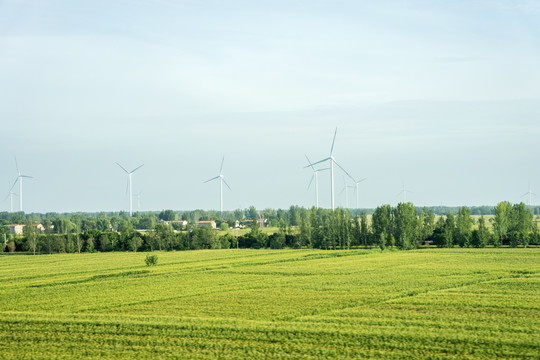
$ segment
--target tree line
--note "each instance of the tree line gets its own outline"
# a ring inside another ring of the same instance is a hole
[[[487,220],[482,215],[476,222],[469,207],[460,207],[455,214],[450,213],[444,216],[437,216],[431,208],[418,209],[411,203],[401,203],[394,207],[383,205],[376,208],[369,217],[365,210],[358,214],[342,208],[334,210],[297,207],[293,206],[287,210],[278,209],[272,212],[272,224],[277,230],[270,234],[262,229],[258,221],[253,221],[249,232],[235,237],[232,232],[196,227],[192,218],[187,227],[165,223],[178,218],[178,214],[171,210],[164,210],[156,216],[150,213],[132,217],[121,214],[108,216],[103,213],[96,217],[86,217],[80,214],[43,216],[41,220],[27,215],[24,220],[25,227],[22,236],[10,236],[8,227],[0,226],[0,234],[4,235],[5,251],[27,251],[33,253],[57,253],[125,251],[182,250],[238,248],[297,248],[348,249],[352,247],[370,247],[412,249],[425,245],[444,247],[527,246],[540,244],[540,232],[531,209],[520,203],[500,202],[493,210],[494,215]],[[255,220],[264,215],[251,207],[242,216],[249,215]],[[31,225],[40,220],[46,230],[39,232]],[[218,224],[226,224],[225,220],[216,219]],[[186,214],[197,215],[196,211]]]

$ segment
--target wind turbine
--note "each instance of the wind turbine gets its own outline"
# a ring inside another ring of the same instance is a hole
[[[347,209],[349,208],[348,197],[348,190],[349,188],[353,188],[355,187],[351,185],[347,185],[346,182],[345,177],[343,177],[344,187],[340,194],[344,192],[345,192],[345,208]]]
[[[403,196],[403,203],[406,203],[407,202],[406,198],[407,192],[414,193],[411,191],[406,189],[404,184],[403,182],[402,189],[396,196],[398,196],[402,194],[403,194],[404,198]]]
[[[142,191],[139,191],[137,194],[133,195],[133,196],[137,198],[137,210],[139,213],[140,209],[140,200]]]
[[[12,214],[14,210],[13,207],[13,196],[19,196],[12,190],[17,180],[15,180],[14,185],[10,187],[10,191],[9,192],[4,199],[4,202],[9,196],[10,200],[10,211]],[[8,182],[8,184],[9,184],[11,185],[12,184]]]
[[[330,161],[331,183],[331,202],[332,210],[336,209],[335,208],[334,195],[334,164],[338,166],[341,170],[345,172],[346,175],[354,181],[354,179],[342,166],[337,163],[333,154],[333,150],[337,133],[337,128],[336,126],[335,132],[329,157],[322,160],[316,162],[305,167],[306,168],[326,161]]]
[[[316,208],[320,207],[319,206],[318,186],[318,172],[326,170],[330,170],[330,168],[316,169],[315,168],[311,163],[311,162],[307,156],[306,154],[305,156],[309,165],[313,170],[313,174],[309,184],[307,188],[309,191],[310,186],[315,178],[315,183],[316,203]]]
[[[116,163],[121,169],[125,171],[128,176],[129,194],[129,212],[130,218],[132,215],[132,202],[133,198],[132,191],[132,174],[137,170],[143,166],[145,164],[143,164],[129,172],[122,166],[117,162]]]
[[[532,192],[530,184],[530,182],[529,181],[528,188],[528,192],[527,192],[520,197],[523,197],[528,195],[528,204],[526,205],[531,206],[532,204],[532,195],[537,196],[539,196],[533,192]]]
[[[34,178],[31,176],[21,174],[20,169],[19,171],[18,164],[16,158],[15,159],[16,166],[17,172],[17,178],[13,184],[10,190],[10,194],[11,194],[13,189],[15,186],[18,181],[19,183],[19,211],[23,211],[23,178]]]
[[[359,203],[358,198],[359,191],[358,190],[358,184],[366,180],[368,178],[364,178],[357,181],[355,181],[355,186],[356,208],[356,209],[360,208],[358,206]]]
[[[219,173],[219,175],[208,180],[203,183],[205,183],[218,179],[220,180],[220,207],[221,217],[223,214],[223,183],[231,190],[232,190],[225,180],[224,181],[224,176],[222,173],[223,166],[224,160],[224,155],[223,157]]]

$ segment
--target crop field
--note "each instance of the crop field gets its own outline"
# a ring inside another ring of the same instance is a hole
[[[0,359],[83,358],[132,358],[136,359],[211,358],[450,358],[461,359],[540,358],[540,248],[516,249],[427,249],[412,251],[381,252],[373,250],[328,251],[314,250],[217,250],[170,252],[158,252],[158,265],[150,267],[145,266],[145,253],[114,253],[0,256],[0,273],[3,280],[0,284]]]

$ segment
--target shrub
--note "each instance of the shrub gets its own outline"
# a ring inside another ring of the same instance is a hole
[[[152,266],[157,264],[158,256],[154,254],[147,254],[145,260],[146,265],[148,266]]]

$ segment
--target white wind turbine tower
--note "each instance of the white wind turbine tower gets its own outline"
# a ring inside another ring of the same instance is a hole
[[[532,204],[532,195],[537,196],[539,196],[533,192],[532,192],[530,184],[530,182],[529,181],[528,187],[528,191],[520,197],[528,196],[528,204],[526,205],[531,206]]]
[[[128,176],[129,196],[129,212],[130,218],[132,215],[132,202],[133,198],[132,191],[132,174],[137,170],[143,166],[144,164],[141,165],[134,169],[130,172],[128,171],[117,162],[116,163],[121,169],[125,171]]]
[[[224,159],[224,157],[223,157],[219,173],[219,175],[208,180],[203,183],[205,183],[218,179],[220,180],[220,209],[221,217],[223,214],[223,182],[230,189],[228,190],[232,190],[225,180],[224,179],[224,175],[222,174]]]
[[[13,191],[13,187],[14,187],[17,180],[15,180],[14,184],[10,188],[10,190],[8,194],[4,199],[4,202],[9,196],[10,200],[10,211],[12,214],[14,210],[13,207],[13,198],[14,194],[16,196],[18,195],[14,192]],[[7,183],[10,184],[11,186],[11,183]]]
[[[19,171],[18,164],[16,158],[15,159],[16,166],[17,172],[17,178],[14,183],[10,190],[10,194],[12,194],[12,191],[15,186],[18,181],[19,183],[19,211],[23,211],[23,178],[34,178],[31,176],[21,174],[20,169]]]
[[[396,196],[403,194],[403,203],[406,203],[407,201],[407,193],[414,193],[411,191],[406,189],[404,184],[403,182],[402,189]]]
[[[309,165],[312,169],[313,170],[313,174],[309,184],[307,188],[309,191],[310,186],[315,178],[315,183],[316,203],[316,208],[319,208],[319,204],[318,187],[318,173],[321,171],[330,170],[330,168],[316,169],[315,168],[311,163],[311,162],[307,156],[306,154],[305,156]]]
[[[336,126],[335,132],[329,157],[322,160],[316,162],[305,167],[306,168],[326,161],[330,161],[331,183],[331,206],[333,211],[335,209],[334,192],[334,164],[336,165],[343,171],[354,181],[354,178],[341,166],[337,163],[333,154],[333,150],[337,133],[337,128]]]
[[[344,192],[345,192],[345,208],[347,209],[349,208],[348,195],[348,189],[353,188],[355,187],[351,185],[347,185],[346,182],[345,177],[343,177],[344,187],[340,194]]]
[[[359,183],[360,183],[366,180],[368,178],[364,178],[357,181],[355,181],[355,189],[356,205],[356,209],[360,208],[359,207],[359,203],[358,196],[359,192],[358,187]]]
[[[142,191],[139,191],[137,194],[133,195],[133,196],[137,198],[137,211],[140,212],[140,202]]]

